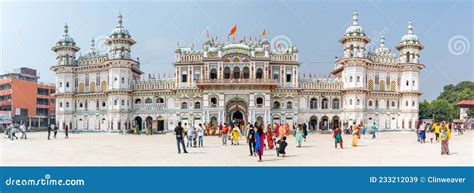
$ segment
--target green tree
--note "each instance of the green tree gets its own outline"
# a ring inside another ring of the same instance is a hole
[[[429,102],[425,100],[419,104],[419,117],[422,119],[430,119],[432,118],[432,114],[430,106],[430,102]]]
[[[458,113],[454,105],[452,104],[447,100],[442,99],[438,99],[433,101],[432,101],[430,106],[429,111],[431,111],[434,116],[435,117],[433,117],[436,122],[443,121],[451,121],[457,116],[455,115],[459,116],[459,111]]]

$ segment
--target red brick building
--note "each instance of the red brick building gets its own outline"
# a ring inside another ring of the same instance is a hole
[[[55,86],[43,84],[38,82],[39,77],[34,69],[26,68],[22,68],[18,69],[15,69],[13,73],[7,73],[0,76],[0,111],[6,111],[11,113],[13,123],[25,122],[27,126],[36,127],[45,127],[49,124],[55,122],[55,100],[52,94],[55,94]]]

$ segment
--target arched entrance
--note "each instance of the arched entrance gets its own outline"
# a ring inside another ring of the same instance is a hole
[[[164,132],[164,117],[160,116],[158,116],[157,119],[157,131],[158,133],[163,132]]]
[[[329,118],[327,116],[323,116],[321,119],[320,125],[320,129],[323,130],[328,130],[329,128]]]
[[[318,119],[317,116],[312,116],[310,117],[309,128],[311,130],[316,130],[317,128],[318,123]]]
[[[216,116],[212,116],[210,120],[210,125],[213,126],[218,126],[218,124],[219,124]]]
[[[139,131],[143,130],[142,129],[142,118],[138,116],[136,118],[135,116],[134,123],[134,128],[138,128]]]
[[[238,98],[234,98],[227,103],[226,108],[226,119],[228,124],[232,124],[245,125],[247,121],[247,103],[242,99]]]
[[[153,120],[152,117],[148,116],[146,119],[145,124],[146,122],[145,127],[146,129],[151,128],[152,128],[152,124]]]
[[[334,129],[332,130],[336,129],[336,128],[341,126],[340,122],[340,118],[337,116],[333,116],[332,121],[332,125],[331,129]]]

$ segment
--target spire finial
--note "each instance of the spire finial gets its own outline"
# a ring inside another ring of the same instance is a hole
[[[380,43],[380,47],[384,47],[385,39],[385,37],[383,36],[381,36]]]
[[[117,18],[118,18],[118,27],[122,27],[123,17],[121,13],[119,11],[119,14]]]
[[[64,28],[64,34],[67,35],[68,35],[68,27],[67,23],[65,23]]]
[[[358,22],[358,13],[356,9],[353,13],[353,18],[352,16],[353,21],[352,25],[355,26],[359,25]]]
[[[92,38],[91,43],[91,49],[94,49],[95,47],[95,40],[96,39]]]
[[[408,34],[413,34],[413,23],[411,19],[408,24]]]

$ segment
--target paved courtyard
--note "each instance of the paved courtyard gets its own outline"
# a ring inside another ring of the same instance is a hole
[[[0,166],[91,166],[95,165],[102,166],[473,166],[473,136],[471,131],[462,136],[453,135],[450,145],[451,156],[440,156],[440,143],[432,144],[417,144],[415,133],[409,132],[380,133],[379,139],[373,140],[367,135],[361,139],[357,148],[350,147],[351,135],[344,135],[344,141],[345,149],[334,149],[332,135],[315,133],[310,134],[301,148],[295,148],[295,137],[289,137],[288,158],[277,157],[274,150],[264,151],[263,162],[257,162],[257,157],[249,157],[248,146],[243,138],[239,146],[221,146],[219,137],[213,136],[204,137],[204,148],[189,148],[189,154],[178,154],[174,134],[148,136],[144,135],[137,136],[106,133],[91,133],[71,134],[69,139],[64,139],[64,133],[58,133],[58,139],[48,141],[44,132],[28,133],[28,140],[11,141],[1,137],[0,160]]]

